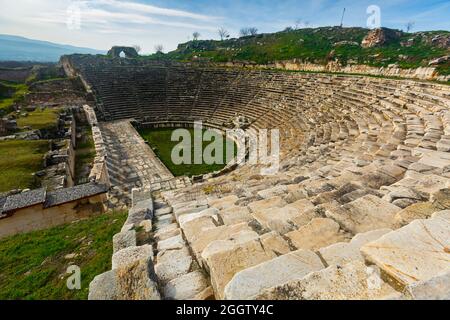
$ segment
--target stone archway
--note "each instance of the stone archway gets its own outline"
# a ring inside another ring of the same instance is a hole
[[[139,55],[135,48],[131,47],[127,47],[115,46],[108,51],[108,56],[115,58],[117,58],[121,57],[122,52],[125,56],[125,58],[135,58],[139,57]]]

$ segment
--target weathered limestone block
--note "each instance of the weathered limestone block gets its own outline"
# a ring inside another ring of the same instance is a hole
[[[199,235],[196,240],[191,243],[191,247],[195,255],[199,258],[203,250],[211,243],[218,240],[225,240],[229,238],[235,234],[242,232],[250,232],[257,236],[257,234],[249,227],[247,223],[242,223],[237,225],[227,226],[222,226],[214,228],[204,230]]]
[[[181,216],[188,214],[196,213],[208,209],[208,206],[206,205],[202,205],[204,206],[200,206],[186,207],[188,208],[182,207],[178,209],[173,208],[173,212],[178,220]]]
[[[143,260],[151,261],[153,258],[153,250],[152,246],[148,245],[139,246],[129,247],[121,250],[113,254],[112,259],[112,270],[125,267],[128,265],[132,264],[136,261]]]
[[[360,248],[367,243],[374,241],[378,239],[382,236],[392,231],[391,229],[378,229],[380,230],[375,230],[364,233],[358,234],[348,243],[341,242],[333,244],[327,247],[322,248],[319,250],[320,254],[325,261],[329,265],[343,265],[347,263],[355,261],[359,261],[364,262],[364,259],[360,252]]]
[[[252,213],[252,215],[263,227],[267,229],[276,231],[282,234],[284,234],[293,230],[295,225],[289,220],[299,214],[299,210],[293,207],[284,207],[282,208],[271,208],[257,211]]]
[[[211,200],[210,199],[209,204],[210,206],[219,210],[227,209],[228,208],[234,206],[239,199],[236,195],[232,195],[223,198]]]
[[[312,209],[314,209],[314,204],[313,206],[312,202],[307,199],[302,199],[297,201],[296,201],[287,205],[286,207],[289,208],[294,208],[300,211],[298,212],[300,213],[306,212]]]
[[[185,247],[185,243],[181,235],[177,235],[177,236],[172,237],[162,241],[158,242],[157,248],[159,252],[166,250],[174,250],[181,249]]]
[[[356,300],[379,299],[395,294],[395,290],[385,283],[378,277],[363,263],[358,261],[347,264],[341,267],[334,265],[322,270],[313,272],[300,279],[296,279],[273,287],[264,291],[255,298],[259,300]]]
[[[259,239],[255,239],[244,242],[242,238],[240,241],[238,236],[231,240],[222,240],[214,241],[205,248],[202,253],[202,259],[205,261],[208,268],[216,298],[220,299],[224,299],[224,291],[225,287],[235,274],[240,271],[259,264],[268,260],[275,258],[277,256],[271,251],[266,251]]]
[[[423,174],[412,171],[408,171],[403,179],[394,184],[387,189],[390,190],[394,190],[390,188],[393,188],[397,186],[401,186],[409,188],[413,188],[418,191],[429,199],[432,194],[446,188],[450,187],[450,179],[440,176],[433,174]]]
[[[168,239],[178,235],[181,234],[181,230],[179,229],[177,224],[174,223],[174,224],[169,225],[160,229],[156,231],[154,235],[154,239],[159,242],[160,241]]]
[[[215,208],[210,208],[196,213],[186,214],[179,217],[178,220],[179,223],[181,228],[183,229],[186,223],[203,217],[211,217],[215,218],[216,221],[217,219],[217,215],[219,212],[219,210]]]
[[[271,198],[277,196],[281,196],[286,193],[288,189],[286,185],[280,185],[268,189],[262,190],[257,193],[259,197],[266,199]]]
[[[450,271],[450,221],[440,218],[434,218],[427,220],[417,220],[402,228],[388,234],[375,241],[365,245],[361,249],[362,254],[368,261],[377,265],[388,275],[402,286],[406,286],[421,281],[426,281],[443,273]]]
[[[300,279],[310,273],[325,268],[320,259],[314,252],[305,250],[298,250],[244,270],[237,273],[227,285],[224,292],[224,298],[230,300],[247,300],[254,299],[261,291],[293,280]]]
[[[135,230],[130,230],[128,231],[119,233],[113,236],[113,252],[115,253],[119,251],[128,247],[132,247],[136,246],[136,234]]]
[[[326,216],[332,218],[337,221],[347,230],[348,230],[354,234],[362,233],[373,230],[385,228],[393,228],[395,224],[395,214],[402,209],[373,195],[367,195],[343,206],[339,208],[327,208],[325,212]]]
[[[419,163],[438,168],[442,169],[448,166],[450,166],[450,155],[448,152],[434,151],[427,149],[419,148],[415,148],[412,155],[421,156]]]
[[[172,250],[168,250],[158,253],[157,259],[157,263],[155,266],[155,272],[160,282],[165,283],[186,274],[190,271],[193,261],[188,249],[183,247],[182,249]]]
[[[449,188],[445,188],[438,191],[432,194],[430,200],[433,204],[434,206],[440,210],[445,210],[450,209],[450,190]]]
[[[419,300],[450,300],[450,273],[448,272],[432,278],[429,280],[416,282],[409,285],[405,288],[405,296],[412,299]]]
[[[339,225],[331,219],[323,218],[315,218],[307,225],[299,228],[298,230],[287,233],[286,235],[297,249],[316,250],[330,245],[334,243],[345,241],[345,236],[340,231]]]
[[[406,225],[410,223],[415,220],[422,219],[426,219],[431,217],[434,212],[439,211],[431,202],[421,202],[412,205],[398,212],[395,217],[397,227],[401,227]]]
[[[177,300],[188,300],[192,299],[197,300],[196,298],[200,298],[201,293],[205,291],[208,288],[209,284],[205,276],[202,272],[197,270],[193,272],[186,274],[169,282],[164,288],[164,295],[166,299]],[[207,295],[204,299],[208,298]]]
[[[160,300],[161,298],[157,288],[157,284],[154,280],[153,266],[149,262],[145,260],[137,260],[133,263],[128,265],[125,267],[112,270],[95,277],[89,286],[89,300]]]
[[[183,232],[187,241],[191,243],[195,242],[198,238],[202,236],[203,232],[204,231],[210,229],[214,229],[217,227],[215,221],[212,217],[208,216],[203,216],[203,217],[190,221],[184,224],[183,228]]]
[[[442,210],[444,211],[435,212],[432,216],[432,218],[439,218],[444,219],[450,221],[450,210]]]
[[[252,211],[250,212],[255,212],[266,209],[277,207],[283,207],[288,204],[280,197],[278,196],[254,202],[250,203],[247,207]]]
[[[277,255],[283,255],[288,253],[291,251],[289,245],[278,233],[274,232],[270,232],[260,236],[260,240],[263,246],[266,250],[270,250],[272,251]]]
[[[146,220],[151,220],[153,217],[153,201],[154,200],[151,199],[139,202],[133,207],[129,210],[128,217],[125,223],[126,224],[133,224],[134,226],[138,226],[141,221]]]
[[[252,217],[248,208],[246,207],[242,207],[235,206],[222,210],[219,212],[219,216],[224,225],[231,225],[249,221],[253,218]]]

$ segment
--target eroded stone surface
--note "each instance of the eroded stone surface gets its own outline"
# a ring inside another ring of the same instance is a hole
[[[295,231],[286,234],[286,237],[290,239],[294,246],[299,249],[312,250],[317,250],[335,243],[345,240],[344,236],[340,231],[339,225],[334,221],[330,219],[319,218],[315,218],[308,224]]]
[[[385,297],[396,293],[395,290],[385,283],[379,278],[372,282],[368,281],[368,269],[364,263],[360,262],[353,262],[342,266],[331,266],[325,269],[319,271],[313,272],[301,279],[291,280],[286,283],[278,285],[264,291],[255,298],[265,300],[354,300],[381,299]]]
[[[311,272],[319,270],[324,267],[319,257],[312,251],[300,250],[279,257],[244,270],[236,274],[228,284],[225,289],[225,299],[234,300],[247,300],[252,299],[258,295],[262,290],[296,279],[300,279]]]
[[[427,220],[417,220],[402,228],[385,235],[376,241],[367,244],[360,249],[367,260],[377,265],[387,274],[401,285],[406,286],[421,281],[426,281],[442,273],[450,271],[450,222],[440,218],[435,218]]]

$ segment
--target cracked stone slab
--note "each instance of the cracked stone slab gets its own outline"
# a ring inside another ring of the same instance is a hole
[[[306,250],[300,250],[276,258],[252,267],[246,269],[235,274],[231,281],[226,285],[224,295],[226,300],[250,300],[257,296],[262,290],[270,288],[274,286],[282,284],[295,279],[300,279],[310,273],[325,268],[319,257],[314,252]]]
[[[402,286],[406,286],[421,281],[426,281],[443,273],[450,271],[450,221],[438,217],[426,220],[417,220],[402,228],[388,234],[375,241],[365,245],[361,249],[362,254],[368,261],[377,265],[388,275]]]

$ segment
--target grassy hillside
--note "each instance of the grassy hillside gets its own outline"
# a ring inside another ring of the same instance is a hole
[[[222,41],[207,40],[192,41],[179,45],[178,49],[163,56],[168,59],[187,61],[199,58],[216,62],[239,61],[249,61],[260,64],[264,64],[280,60],[299,59],[309,62],[324,64],[331,60],[337,60],[343,64],[363,64],[380,67],[396,64],[404,68],[414,68],[422,66],[428,66],[430,60],[450,54],[449,48],[432,41],[436,36],[449,37],[450,31],[440,31],[413,33],[398,32],[398,36],[379,47],[363,48],[360,44],[369,31],[368,29],[358,28],[322,27],[324,28],[291,30],[270,34],[263,34]],[[442,74],[450,74],[450,63],[439,66]],[[149,58],[162,58],[162,54],[155,54]]]
[[[112,243],[112,236],[119,231],[126,218],[126,212],[116,212],[102,215],[46,230],[17,235],[0,240],[0,300],[10,300],[14,299],[35,300],[51,299],[52,300],[87,299],[89,284],[95,276],[111,269]],[[68,290],[66,284],[68,274],[66,274],[67,268],[72,265],[77,265],[81,271],[81,290]]]

